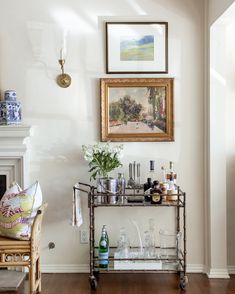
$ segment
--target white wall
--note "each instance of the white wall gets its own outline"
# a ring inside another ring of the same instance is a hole
[[[212,25],[212,23],[222,15],[225,10],[235,1],[233,0],[208,0],[209,4],[209,24]]]
[[[233,225],[234,221],[233,214],[234,207],[233,202],[233,161],[229,159],[233,156],[233,137],[232,133],[233,119],[233,115],[231,111],[233,106],[231,92],[233,76],[233,57],[234,39],[233,35],[234,29],[233,25],[235,13],[235,4],[228,7],[233,1],[219,1],[209,0],[209,21],[208,26],[210,30],[209,38],[210,42],[210,93],[208,113],[210,118],[210,124],[208,130],[210,135],[209,148],[210,159],[208,168],[210,173],[208,205],[208,240],[209,247],[208,254],[209,258],[208,262],[210,267],[209,277],[228,277],[227,264],[230,265],[228,269],[232,274],[234,271],[234,255],[233,251],[234,245],[234,236]],[[227,159],[227,167],[226,164],[226,157]]]
[[[149,159],[155,159],[159,169],[162,162],[174,161],[179,177],[179,184],[187,193],[187,239],[188,263],[199,268],[204,262],[204,228],[203,131],[203,21],[203,1],[185,0],[125,0],[118,3],[114,0],[88,1],[25,0],[19,1],[8,0],[0,4],[0,91],[15,88],[22,103],[24,122],[34,126],[34,135],[31,139],[31,180],[39,179],[46,200],[49,204],[43,228],[42,261],[44,268],[53,269],[56,263],[58,269],[77,270],[88,263],[88,246],[79,244],[79,230],[70,226],[72,190],[72,185],[78,180],[88,182],[88,167],[81,154],[81,145],[95,142],[99,137],[99,79],[106,76],[105,68],[104,21],[169,21],[169,77],[175,77],[174,105],[175,109],[175,143],[125,143],[123,163],[125,172],[129,162],[136,160],[146,169]],[[147,220],[150,215],[155,217],[158,229],[168,227],[168,211],[164,210],[134,210],[100,210],[97,216],[99,230],[102,223],[108,223],[112,240],[120,225],[115,220],[121,221],[123,215],[137,220],[144,231],[147,225]],[[57,86],[55,79],[60,70],[58,63],[61,35],[64,27],[69,27],[68,44],[68,53],[65,69],[73,78],[71,88],[63,89]],[[86,195],[82,195],[84,222],[83,229],[88,227],[88,215]],[[51,241],[55,242],[57,248],[49,251],[46,244]],[[123,221],[131,231],[131,236],[135,239],[135,232],[128,221]],[[146,175],[143,171],[142,176],[144,181]],[[122,77],[114,74],[109,77]]]
[[[208,198],[209,202],[209,208],[208,212],[210,225],[209,232],[209,242],[210,246],[209,255],[209,277],[219,277],[217,276],[218,271],[224,272],[225,276],[228,276],[227,269],[227,234],[226,230],[227,226],[226,221],[226,153],[225,149],[226,143],[225,129],[226,125],[225,120],[225,113],[224,109],[226,100],[224,94],[226,91],[225,66],[225,56],[224,51],[226,38],[224,26],[214,24],[210,31],[210,98],[209,103],[210,109],[209,113],[210,127],[210,142],[209,165],[210,175],[209,179],[210,189],[210,193]],[[223,201],[221,201],[221,196],[224,194]]]
[[[228,240],[228,265],[233,266],[232,270],[234,271],[235,259],[235,254],[234,250],[235,244],[235,236],[234,232],[235,228],[235,217],[234,213],[235,207],[234,201],[235,181],[234,183],[235,175],[235,140],[234,136],[235,122],[234,112],[235,106],[235,83],[234,79],[235,71],[235,38],[234,34],[235,26],[235,21],[229,25],[227,29],[226,42],[226,79],[227,83],[226,100],[226,145],[227,167],[227,220],[228,226],[227,230]],[[233,19],[235,19],[235,9],[233,9]]]

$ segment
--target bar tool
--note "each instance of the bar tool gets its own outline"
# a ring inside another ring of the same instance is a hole
[[[129,179],[127,185],[129,188],[134,188],[135,183],[133,178],[132,175],[132,163],[129,163]]]

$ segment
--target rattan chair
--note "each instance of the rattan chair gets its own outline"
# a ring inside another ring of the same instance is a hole
[[[37,292],[41,292],[41,284],[40,261],[40,247],[41,227],[43,216],[47,205],[45,202],[38,210],[32,226],[31,238],[28,241],[18,240],[2,237],[0,235],[0,267],[8,268],[13,267],[28,267],[29,273],[29,286],[30,294]]]

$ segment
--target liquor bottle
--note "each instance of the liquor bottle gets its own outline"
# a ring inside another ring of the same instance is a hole
[[[168,189],[171,190],[175,190],[174,176],[173,172],[172,172],[169,177],[168,185],[169,185]]]
[[[102,229],[101,236],[99,243],[99,267],[105,269],[109,268],[108,267],[109,248],[109,240],[105,224]]]
[[[154,161],[155,160],[150,160],[149,172],[148,177],[149,178],[153,179],[154,181],[155,176]]]
[[[161,174],[160,189],[161,189],[163,194],[167,194],[167,191],[169,187],[166,175],[165,167],[163,165],[161,168]],[[163,196],[163,200],[166,200],[165,196],[164,198]]]
[[[174,179],[174,175],[173,171],[170,175],[170,177],[168,181],[167,199],[169,201],[173,201],[177,200],[177,191],[175,185]]]
[[[145,195],[145,201],[150,202],[150,188],[152,188],[152,182],[151,178],[147,178],[147,182],[145,183],[144,184],[144,192],[146,192]]]
[[[161,182],[163,183],[167,182],[165,168],[163,165],[161,168]]]
[[[162,191],[159,186],[159,182],[158,181],[154,181],[153,184],[153,188],[151,190],[151,195],[150,193],[151,200],[151,204],[161,204],[162,202]]]
[[[167,174],[167,180],[170,180],[171,175],[173,178],[174,184],[176,184],[177,175],[174,170],[173,163],[174,162],[170,161],[170,165],[169,172]]]

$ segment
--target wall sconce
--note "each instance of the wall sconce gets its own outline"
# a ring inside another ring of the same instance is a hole
[[[58,75],[57,78],[57,83],[60,87],[65,88],[69,87],[71,83],[71,79],[70,75],[66,74],[65,72],[64,74],[64,70],[65,58],[63,56],[63,49],[61,49],[60,52],[60,59],[58,61],[61,66],[62,74]]]

